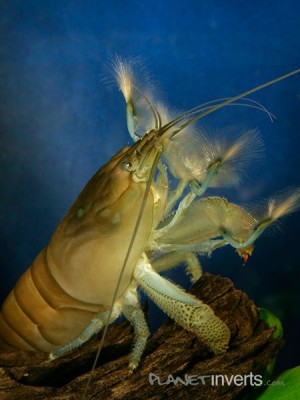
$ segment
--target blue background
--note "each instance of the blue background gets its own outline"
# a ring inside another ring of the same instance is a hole
[[[0,108],[1,112],[0,161],[0,234],[1,300],[5,296],[42,247],[46,245],[54,229],[90,176],[120,148],[131,140],[126,130],[123,100],[116,87],[104,85],[105,65],[115,54],[125,57],[140,56],[148,66],[151,73],[159,83],[163,99],[169,104],[183,110],[212,99],[231,96],[292,70],[300,67],[300,4],[298,0],[284,1],[157,1],[27,1],[0,1]],[[266,234],[257,242],[255,252],[245,269],[232,249],[219,250],[211,259],[202,259],[205,270],[231,277],[239,288],[245,290],[258,305],[269,308],[283,319],[287,343],[279,358],[279,368],[286,368],[299,364],[299,251],[300,212],[283,221],[279,232]],[[260,129],[265,143],[266,155],[258,172],[249,171],[248,179],[239,189],[226,191],[226,196],[231,200],[248,203],[290,186],[300,186],[299,172],[300,96],[300,76],[296,76],[253,95],[253,99],[258,100],[278,117],[272,124],[266,114],[252,109],[229,108],[205,119],[204,125],[223,128],[229,125]],[[181,270],[170,273],[171,278],[188,287],[188,282]],[[160,318],[152,307],[152,329]]]

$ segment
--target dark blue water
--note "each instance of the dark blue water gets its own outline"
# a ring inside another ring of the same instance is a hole
[[[103,84],[105,73],[104,64],[116,54],[124,57],[141,56],[158,82],[164,102],[183,110],[212,99],[231,96],[292,70],[300,67],[300,4],[297,0],[248,2],[228,1],[111,1],[28,1],[0,1],[0,111],[0,180],[1,300],[7,294],[19,276],[49,239],[55,227],[87,180],[109,157],[130,140],[126,130],[123,99],[117,89]],[[284,220],[280,226],[281,230],[263,237],[257,242],[254,254],[244,269],[233,250],[218,251],[211,260],[203,259],[204,269],[231,277],[237,286],[246,291],[257,304],[270,309],[282,318],[287,343],[279,358],[279,368],[292,367],[300,362],[298,340],[300,327],[299,312],[299,232],[300,212]],[[227,109],[202,121],[207,127],[222,128],[229,126],[259,128],[265,141],[266,155],[258,172],[249,171],[248,180],[237,190],[228,190],[225,195],[231,200],[248,203],[289,186],[300,186],[299,136],[300,132],[300,76],[296,76],[251,96],[263,104],[278,117],[272,124],[264,113],[252,109],[234,108]],[[181,271],[172,274],[172,278],[187,286],[187,281]]]

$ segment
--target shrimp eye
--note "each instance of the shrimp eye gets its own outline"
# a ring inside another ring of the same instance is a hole
[[[124,158],[123,160],[122,158],[121,164],[122,168],[127,171],[132,171],[132,163],[127,159],[129,158]]]

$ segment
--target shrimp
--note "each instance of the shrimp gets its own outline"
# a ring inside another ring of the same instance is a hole
[[[262,149],[260,135],[254,130],[246,131],[231,143],[213,140],[191,128],[194,122],[226,106],[240,103],[266,111],[259,103],[244,99],[250,94],[299,72],[295,71],[234,97],[204,104],[175,117],[135,81],[134,64],[117,59],[114,68],[118,84],[125,99],[128,130],[135,144],[125,146],[95,173],[58,226],[47,247],[43,249],[19,280],[2,305],[0,316],[0,348],[7,352],[16,348],[28,351],[40,351],[50,353],[50,359],[59,357],[79,347],[95,334],[122,315],[132,323],[136,335],[129,366],[132,371],[138,367],[149,335],[149,329],[140,305],[138,286],[167,314],[183,327],[199,336],[214,354],[224,353],[229,346],[230,332],[227,326],[209,306],[159,274],[184,262],[193,283],[200,278],[202,269],[197,255],[210,254],[219,247],[232,246],[246,260],[253,250],[253,244],[268,227],[284,216],[298,210],[300,202],[300,188],[269,199],[264,210],[258,215],[221,197],[203,197],[208,189],[234,185],[239,183],[244,170],[259,157]],[[171,190],[170,175],[177,183],[176,188]]]

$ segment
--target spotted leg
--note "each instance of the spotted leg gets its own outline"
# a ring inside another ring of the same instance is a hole
[[[107,324],[109,315],[109,311],[105,311],[95,315],[91,320],[89,324],[82,330],[79,336],[63,345],[59,347],[55,350],[49,354],[49,361],[60,357],[76,349],[81,346],[86,342],[94,335],[97,333]],[[111,323],[120,315],[119,304],[116,304],[114,307],[111,318],[109,323]]]
[[[136,369],[139,364],[142,355],[148,338],[150,334],[144,314],[140,307],[138,296],[136,288],[136,284],[134,282],[127,290],[124,296],[124,303],[122,309],[123,314],[128,321],[133,325],[135,335],[135,339],[134,346],[132,351],[130,360],[129,367],[132,371]]]
[[[227,349],[230,337],[230,332],[227,326],[221,319],[216,316],[211,308],[195,297],[185,292],[185,291],[159,275],[152,267],[146,256],[145,254],[140,259],[134,271],[134,276],[137,282],[152,300],[174,320],[186,329],[192,331],[200,337],[215,354],[222,353]]]

